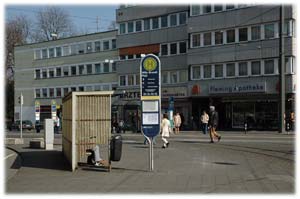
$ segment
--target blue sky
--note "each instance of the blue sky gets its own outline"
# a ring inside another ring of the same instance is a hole
[[[111,22],[115,20],[115,11],[119,6],[116,4],[104,5],[106,4],[97,4],[91,5],[93,4],[83,5],[61,5],[55,5],[62,8],[68,11],[71,18],[78,30],[85,31],[88,33],[97,32],[97,25],[96,21],[97,15],[99,18],[99,24],[98,22],[99,31],[106,31]],[[15,16],[22,15],[28,16],[34,22],[36,13],[39,9],[45,7],[46,5],[17,5],[12,5],[6,4],[5,9],[5,20]]]

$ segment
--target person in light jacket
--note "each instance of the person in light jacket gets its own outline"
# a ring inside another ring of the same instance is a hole
[[[218,112],[216,111],[214,106],[210,106],[210,110],[209,123],[208,123],[210,130],[210,139],[211,139],[210,143],[214,143],[214,138],[217,138],[219,142],[221,138],[221,134],[220,136],[216,131],[218,124]]]
[[[181,125],[181,117],[178,112],[177,112],[175,116],[174,117],[175,132],[175,134],[179,134],[179,130]]]
[[[162,140],[164,143],[162,147],[163,148],[165,148],[169,146],[169,143],[167,139],[170,135],[171,129],[171,125],[169,119],[168,121],[168,116],[167,114],[163,114],[163,118],[161,124],[161,128]]]
[[[208,133],[207,132],[208,127],[209,115],[207,114],[205,110],[204,109],[201,116],[201,120],[203,133],[204,134]]]

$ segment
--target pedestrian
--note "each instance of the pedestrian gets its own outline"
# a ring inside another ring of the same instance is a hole
[[[168,121],[168,116],[167,114],[163,114],[163,118],[161,124],[161,128],[162,140],[164,143],[162,147],[163,148],[165,148],[169,146],[169,143],[167,139],[170,135],[171,129],[171,125],[169,119]]]
[[[156,137],[157,136],[153,137],[152,141],[155,146],[156,144]],[[147,145],[148,143],[148,141],[146,137],[144,139],[144,145]]]
[[[294,131],[295,123],[295,115],[294,111],[291,111],[290,115],[290,119],[291,125],[290,127],[292,131]]]
[[[207,133],[208,126],[209,116],[204,109],[201,116],[202,130],[204,135],[205,134]]]
[[[119,132],[122,133],[122,132],[125,133],[124,125],[124,121],[122,120],[120,120],[118,126],[119,128]]]
[[[181,124],[181,118],[178,112],[177,112],[175,116],[174,117],[175,132],[175,134],[179,134],[179,132]]]
[[[216,130],[218,123],[218,112],[216,111],[214,106],[210,106],[210,113],[209,120],[208,124],[210,132],[210,139],[211,139],[210,143],[214,143],[214,138],[216,137],[220,142],[221,137],[216,131]]]

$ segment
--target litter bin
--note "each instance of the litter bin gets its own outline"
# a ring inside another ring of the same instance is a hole
[[[120,161],[122,152],[122,139],[121,135],[113,135],[110,144],[110,160],[113,161]]]
[[[41,128],[41,124],[38,122],[37,121],[35,125],[36,131],[36,133],[40,133]]]

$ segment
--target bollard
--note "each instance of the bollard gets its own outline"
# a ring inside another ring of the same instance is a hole
[[[53,119],[45,119],[45,135],[44,139],[45,141],[44,145],[46,150],[53,150],[54,138],[54,124]]]

